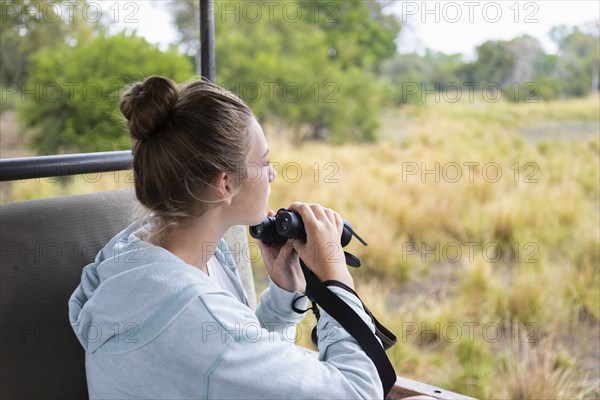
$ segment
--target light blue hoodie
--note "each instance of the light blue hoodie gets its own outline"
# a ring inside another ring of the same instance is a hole
[[[353,338],[323,310],[318,324],[319,340],[319,357],[293,344],[297,324],[303,316],[292,311],[291,302],[301,293],[288,293],[272,283],[262,294],[260,304],[255,313],[249,306],[232,258],[222,239],[214,255],[224,267],[244,304],[229,292],[220,288],[206,275],[165,249],[141,240],[139,234],[140,223],[134,223],[113,238],[98,254],[94,262],[84,268],[81,282],[69,300],[69,317],[74,330],[86,352],[86,371],[90,398],[231,399],[245,398],[268,399],[316,399],[383,398],[381,383],[374,366]],[[348,304],[374,329],[358,298],[334,286],[333,291]],[[301,300],[297,304],[301,309],[307,304]]]

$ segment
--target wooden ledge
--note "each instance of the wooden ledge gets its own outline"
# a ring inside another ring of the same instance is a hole
[[[454,400],[475,400],[474,398],[453,392],[406,378],[401,377],[397,377],[396,383],[388,395],[386,399],[393,400],[405,399],[405,398],[413,396],[428,396],[435,399]]]

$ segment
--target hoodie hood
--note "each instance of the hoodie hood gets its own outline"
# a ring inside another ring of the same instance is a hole
[[[223,293],[202,271],[186,263],[165,249],[143,241],[139,235],[144,228],[138,220],[112,238],[97,255],[94,262],[83,268],[81,282],[69,300],[69,318],[75,334],[87,352],[104,351],[112,353],[122,353],[141,347],[154,339],[180,315],[201,293]],[[231,257],[228,253],[225,242],[221,239],[215,251],[215,255],[232,280],[242,299],[246,299]]]

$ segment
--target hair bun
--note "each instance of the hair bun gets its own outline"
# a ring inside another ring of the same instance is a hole
[[[167,78],[156,76],[148,77],[143,83],[136,83],[125,93],[120,103],[120,109],[127,120],[127,126],[132,138],[139,141],[146,139],[156,132],[168,120],[170,112],[178,101],[179,95],[178,89],[174,81]]]

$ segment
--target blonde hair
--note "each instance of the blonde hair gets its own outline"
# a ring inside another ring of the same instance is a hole
[[[133,165],[135,194],[143,209],[138,214],[147,218],[150,223],[150,229],[144,239],[159,244],[169,232],[187,226],[192,219],[205,213],[212,203],[218,201],[212,192],[211,182],[221,171],[230,174],[239,186],[247,178],[245,165],[250,143],[248,129],[253,113],[243,101],[233,94],[208,81],[196,81],[179,86],[168,78],[153,76],[140,83],[134,84],[124,95],[120,103],[120,109],[127,120],[127,127],[133,142]]]

